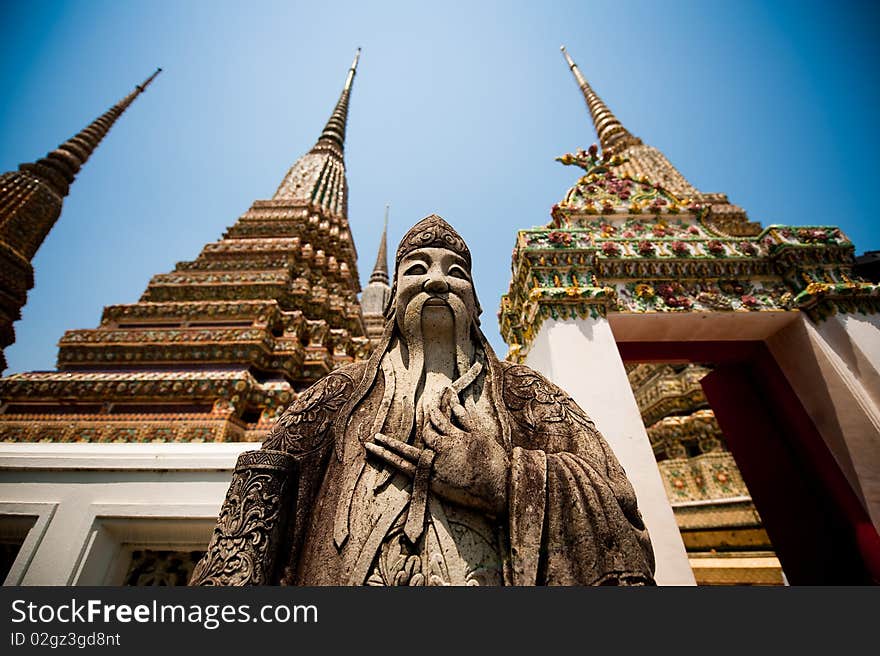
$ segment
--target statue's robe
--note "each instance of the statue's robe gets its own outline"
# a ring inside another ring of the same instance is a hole
[[[195,569],[190,585],[350,585],[379,584],[630,585],[653,584],[653,552],[633,491],[624,471],[591,420],[563,391],[526,366],[500,362],[488,348],[479,385],[491,398],[498,429],[497,440],[505,447],[510,463],[507,512],[496,518],[450,503],[429,492],[425,506],[425,531],[415,546],[401,534],[413,491],[412,478],[369,456],[362,445],[377,433],[394,434],[394,421],[410,421],[405,408],[396,408],[388,372],[379,356],[335,370],[304,392],[279,419],[261,450],[241,454],[208,551]]]

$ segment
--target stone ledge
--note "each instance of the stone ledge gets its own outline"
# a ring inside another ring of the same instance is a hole
[[[60,444],[34,443],[0,444],[0,470],[112,470],[165,471],[232,471],[238,457],[242,452],[259,448],[259,443],[245,442],[241,443],[206,443],[202,444],[180,443],[158,444]]]

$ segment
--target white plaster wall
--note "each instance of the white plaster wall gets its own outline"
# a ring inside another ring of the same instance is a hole
[[[567,392],[592,418],[620,461],[635,489],[640,508],[651,536],[657,563],[655,577],[659,585],[695,585],[695,581],[673,513],[664,489],[655,458],[608,321],[603,319],[548,320],[543,323],[527,356],[526,364],[543,374]]]
[[[845,364],[854,378],[858,380],[875,405],[880,405],[880,314],[868,315],[858,313],[856,314],[837,314],[827,319],[816,326],[818,332],[837,354]]]
[[[230,444],[0,444],[0,514],[30,515],[37,519],[21,549],[5,584],[36,585],[93,585],[108,582],[105,575],[126,543],[157,548],[180,547],[205,548],[230,482],[235,460],[242,451],[258,448],[257,443]]]
[[[847,479],[866,509],[875,528],[880,532],[880,392],[877,367],[880,346],[879,316],[851,315],[833,317],[817,326],[802,314],[800,319],[768,339],[767,344]]]

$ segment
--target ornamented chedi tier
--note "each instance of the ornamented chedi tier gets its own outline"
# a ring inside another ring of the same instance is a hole
[[[642,363],[627,365],[627,373],[656,458],[666,492],[672,506],[698,584],[779,584],[783,583],[781,567],[742,476],[700,385],[700,380],[711,370],[699,365],[659,365]]]
[[[631,135],[604,105],[565,53],[590,109],[603,150],[596,146],[557,158],[562,164],[582,168],[582,175],[551,212],[551,220],[546,226],[519,231],[512,258],[512,282],[499,311],[500,332],[510,347],[510,359],[522,361],[544,319],[560,319],[602,315],[606,313],[693,312],[705,311],[754,312],[802,310],[817,322],[838,311],[874,313],[880,309],[880,285],[861,281],[853,274],[854,246],[838,227],[825,225],[792,227],[773,225],[764,228],[748,219],[744,211],[728,202],[725,195],[700,193],[659,152]]]
[[[369,348],[357,295],[360,291],[354,245],[347,218],[347,189],[343,153],[349,99],[358,59],[356,55],[334,111],[314,147],[291,167],[271,200],[257,200],[217,242],[208,244],[194,261],[178,263],[173,272],[154,276],[138,303],[106,307],[99,328],[67,331],[59,343],[58,372],[17,374],[0,380],[3,413],[0,417],[0,439],[20,441],[225,441],[262,440],[275,417],[306,387],[338,366],[367,356]]]
[[[21,164],[18,170],[0,175],[0,373],[7,367],[2,350],[15,341],[13,325],[21,316],[20,312],[27,299],[27,293],[34,285],[32,259],[61,214],[63,200],[68,194],[76,175],[120,116],[161,71],[161,67],[131,93],[76,135],[36,162]]]

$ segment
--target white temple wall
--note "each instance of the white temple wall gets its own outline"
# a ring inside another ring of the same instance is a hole
[[[852,375],[861,385],[870,397],[875,406],[880,406],[880,314],[868,315],[859,313],[851,314],[835,314],[816,326],[818,333],[840,357]]]
[[[214,444],[46,444],[0,444],[0,522],[22,532],[25,538],[5,585],[117,585],[123,580],[133,548],[205,550],[232,476],[232,470],[239,453],[260,446],[252,443]]]
[[[767,339],[767,344],[794,390],[868,513],[875,528],[880,532],[880,390],[877,367],[880,356],[880,316],[846,315],[831,318],[817,325],[801,314],[800,319]]]
[[[640,509],[651,537],[657,563],[655,577],[658,585],[695,585],[695,580],[676,521],[662,482],[653,452],[608,321],[601,318],[558,321],[548,320],[543,323],[526,358],[526,364],[544,375],[567,392],[592,418],[620,461],[635,489]]]

